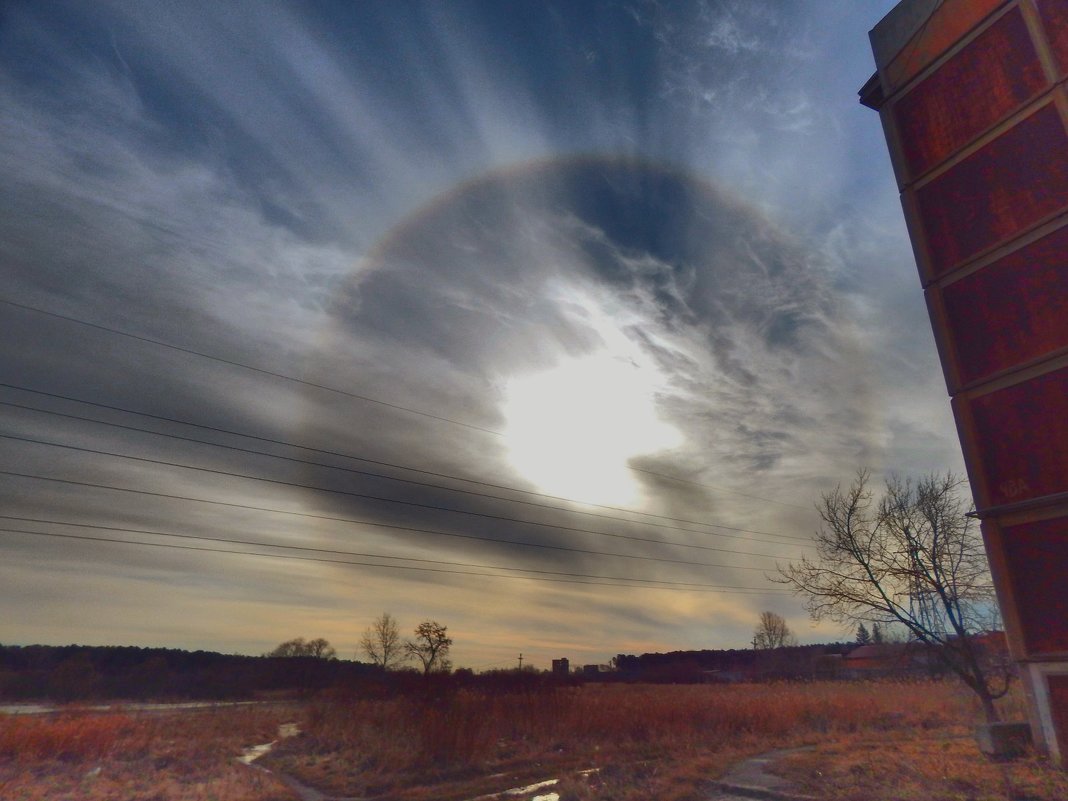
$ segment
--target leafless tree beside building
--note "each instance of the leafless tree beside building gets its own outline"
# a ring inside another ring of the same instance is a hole
[[[991,658],[974,636],[997,626],[999,620],[991,576],[977,525],[968,514],[970,506],[960,494],[965,480],[952,474],[927,476],[916,482],[894,478],[887,481],[883,495],[877,500],[869,488],[869,472],[860,471],[851,486],[823,495],[817,507],[823,522],[815,541],[817,555],[779,568],[779,579],[805,598],[805,606],[814,620],[828,619],[852,625],[863,622],[902,626],[913,640],[930,646],[933,656],[977,694],[988,720],[998,720],[994,700],[1006,693],[1011,675],[1007,660]]]

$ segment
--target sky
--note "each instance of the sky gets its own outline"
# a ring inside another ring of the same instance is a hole
[[[448,626],[458,667],[548,666],[552,658],[602,664],[616,654],[748,646],[761,610],[782,613],[802,643],[852,638],[835,625],[810,623],[800,601],[771,580],[777,566],[811,551],[818,497],[867,467],[877,476],[963,469],[960,452],[877,113],[858,105],[857,92],[874,70],[867,33],[894,5],[890,0],[611,2],[101,3],[7,3],[0,7],[0,598],[0,643],[156,645],[257,655],[292,637],[327,637],[344,658],[358,658],[359,636],[381,612],[391,612],[406,634],[428,618]]]

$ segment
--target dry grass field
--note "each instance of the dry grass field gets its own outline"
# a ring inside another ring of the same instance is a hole
[[[49,716],[0,716],[0,798],[4,801],[206,801],[289,801],[292,797],[286,787],[274,777],[235,762],[245,746],[274,740],[279,723],[293,718],[294,709],[222,707],[214,710],[140,714],[103,713],[72,710]]]
[[[583,687],[488,695],[472,689],[424,699],[334,700],[311,707],[305,736],[284,745],[267,762],[333,795],[406,799],[461,799],[545,778],[560,777],[562,799],[683,801],[707,796],[706,783],[743,757],[778,748],[830,742],[907,740],[932,736],[960,736],[977,716],[966,692],[949,682],[815,683],[717,686],[590,685]],[[964,741],[977,761],[981,759],[970,741]],[[578,774],[594,767],[597,773]]]
[[[963,730],[959,732],[927,732],[899,734],[878,742],[862,737],[847,737],[786,758],[778,766],[775,772],[789,779],[804,793],[829,801],[870,801],[875,798],[893,801],[1061,801],[1068,798],[1068,774],[1052,768],[1032,755],[1012,762],[994,762],[978,756],[974,741]]]
[[[1066,776],[1032,757],[1010,764],[994,764],[981,757],[967,733],[977,714],[966,692],[950,682],[813,683],[726,686],[598,685],[490,692],[469,688],[411,697],[364,698],[336,695],[288,707],[229,708],[161,714],[88,713],[75,710],[47,717],[0,716],[0,798],[9,801],[129,799],[133,801],[279,801],[295,797],[275,776],[235,762],[244,747],[276,739],[279,723],[297,721],[304,734],[283,742],[258,764],[287,773],[331,795],[404,801],[458,801],[553,777],[562,801],[697,801],[708,797],[708,782],[746,756],[791,746],[816,746],[784,761],[778,769],[807,793],[835,801],[879,799],[886,801],[1063,801],[1068,795]],[[1009,700],[1008,717],[1021,715]]]

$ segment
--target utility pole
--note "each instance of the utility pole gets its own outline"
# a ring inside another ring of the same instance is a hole
[[[522,668],[523,658],[523,654],[521,653],[520,652],[518,659],[519,665],[519,669],[521,672]]]

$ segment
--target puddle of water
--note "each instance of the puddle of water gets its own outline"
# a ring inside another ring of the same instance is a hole
[[[542,789],[556,785],[559,779],[548,779],[522,787],[514,788],[487,795],[481,796],[470,801],[498,801],[508,798],[524,797],[529,801],[559,801],[560,795],[554,792],[530,796],[530,794]]]
[[[278,739],[272,741],[268,743],[255,745],[244,748],[241,756],[237,757],[238,761],[246,765],[250,765],[259,758],[270,752],[279,740],[286,739],[298,735],[300,732],[297,723],[285,723],[278,726]]]
[[[113,711],[134,712],[148,712],[194,710],[254,705],[258,705],[264,703],[256,701],[218,702],[210,701],[194,701],[192,702],[158,703],[123,703],[84,705],[69,708],[85,712],[109,712]],[[15,704],[11,705],[0,705],[0,714],[21,715],[30,715],[47,714],[64,711],[64,707],[54,705],[32,704]]]
[[[13,715],[25,715],[44,714],[50,712],[55,711],[55,707],[41,705],[25,704],[18,704],[14,705],[6,705],[0,706],[0,714]]]
[[[518,796],[527,794],[544,788],[553,786],[558,783],[558,779],[551,779],[543,781],[523,787],[510,789],[499,794],[509,796]]]
[[[553,792],[531,796],[529,794],[558,784],[559,779],[549,779],[525,786],[510,789],[472,799],[471,801],[495,801],[499,799],[522,796],[529,796],[528,801],[559,801],[560,797],[558,793]],[[577,775],[585,777],[598,773],[600,768],[591,768],[577,772]],[[498,778],[507,774],[497,774]],[[496,778],[492,776],[488,778]]]
[[[238,761],[246,765],[250,765],[256,760],[272,750],[277,741],[273,741],[268,743],[246,747],[243,751],[242,755],[238,757]]]

